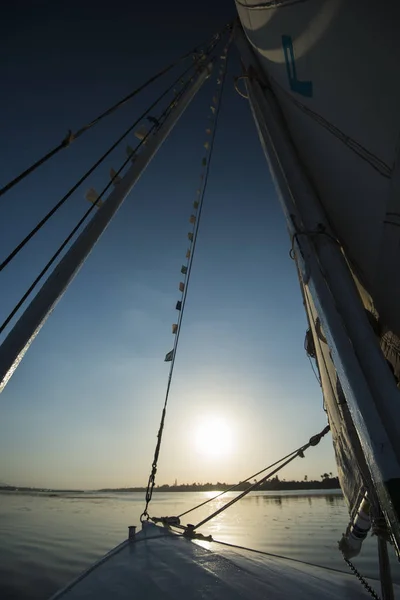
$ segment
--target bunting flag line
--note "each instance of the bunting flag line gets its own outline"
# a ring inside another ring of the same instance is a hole
[[[116,185],[121,182],[121,177],[119,176],[115,170],[116,169],[111,168],[110,171],[110,177],[114,185]]]
[[[99,198],[99,195],[96,190],[92,187],[85,193],[85,199],[90,202],[90,203],[95,204],[97,199]],[[99,200],[96,205],[99,209],[103,204],[103,201]]]
[[[171,351],[167,353],[165,357],[164,362],[171,362],[173,360],[174,352],[172,349]]]
[[[135,153],[134,152],[133,148],[129,145],[127,145],[126,149],[126,153],[128,157],[133,157],[131,156]]]
[[[208,121],[205,133],[208,136],[203,144],[206,154],[202,159],[201,163],[202,167],[200,175],[200,186],[196,191],[196,198],[193,202],[193,208],[195,212],[190,215],[189,221],[193,226],[193,230],[187,234],[188,239],[192,245],[197,234],[198,220],[197,212],[202,202],[204,193],[204,183],[209,165],[209,152],[212,147],[216,117],[221,98],[221,93],[222,87],[215,88],[215,94],[212,98],[207,117]],[[186,253],[187,265],[182,265],[180,270],[181,274],[185,276],[185,279],[179,283],[179,290],[182,294],[181,300],[178,300],[175,307],[177,311],[182,311],[186,292],[187,294],[187,277],[191,264],[193,245],[187,249]],[[221,86],[226,72],[227,46],[220,57],[219,75],[216,79],[217,86]],[[165,362],[170,362],[174,360],[175,348],[165,355]],[[147,132],[142,126],[135,135],[141,140]],[[172,333],[177,335],[180,321],[177,323],[172,324]],[[126,152],[129,157],[135,152],[128,146]],[[158,124],[154,118],[150,117],[148,121],[157,126]]]
[[[141,141],[147,136],[148,132],[146,126],[142,125],[134,133],[135,137]]]
[[[160,125],[159,120],[152,116],[147,116],[147,120],[151,123],[155,125],[157,126],[155,127],[159,127]]]

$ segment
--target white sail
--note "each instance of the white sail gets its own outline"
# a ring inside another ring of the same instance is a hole
[[[400,51],[400,40],[393,24],[399,21],[400,11],[397,4],[385,2],[385,10],[376,11],[376,6],[362,2],[280,0],[264,2],[235,0],[247,42],[239,40],[252,109],[271,168],[280,190],[296,257],[332,432],[341,483],[353,514],[366,486],[380,497],[373,500],[387,517],[399,553],[400,477],[400,435],[396,424],[400,422],[400,395],[396,388],[400,375],[400,316],[397,306],[400,300],[399,253],[400,200],[396,192],[399,173],[397,167],[400,85],[393,76]],[[377,346],[377,340],[383,350],[385,359]]]
[[[400,127],[400,80],[396,75],[400,50],[400,40],[396,24],[400,23],[400,6],[397,2],[385,1],[379,11],[374,3],[337,0],[297,2],[287,1],[261,3],[256,0],[237,1],[238,11],[246,34],[278,99],[293,139],[331,224],[344,247],[356,273],[370,295],[385,327],[400,335],[400,273],[397,267],[400,262],[400,208],[398,154],[398,142]]]

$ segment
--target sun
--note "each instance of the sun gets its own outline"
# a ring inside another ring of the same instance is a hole
[[[229,455],[232,451],[233,447],[233,432],[227,420],[216,416],[210,416],[199,420],[195,429],[194,439],[197,452],[203,456],[214,457],[221,457]]]

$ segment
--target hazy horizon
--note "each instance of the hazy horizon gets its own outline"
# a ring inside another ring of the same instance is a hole
[[[5,487],[27,488],[34,490],[59,491],[81,491],[86,492],[107,490],[108,491],[126,490],[132,488],[145,490],[147,486],[147,483],[136,485],[138,486],[121,486],[111,488],[107,486],[101,486],[97,488],[57,488],[38,485],[36,486],[29,486],[22,483],[18,484],[8,484],[10,483],[0,481],[0,488]],[[242,482],[229,482],[221,481],[213,482],[209,481],[201,482],[190,482],[165,483],[156,483],[154,490],[167,486],[171,488],[178,487],[203,487],[208,485],[214,487],[219,486],[232,486]],[[319,479],[314,479],[308,478],[307,480],[303,479],[295,480],[289,480],[285,478],[280,478],[281,481],[287,483],[308,483],[321,482],[322,478],[321,475]],[[337,475],[332,473],[332,478],[337,478]],[[250,480],[249,483],[252,484],[254,480]],[[219,490],[212,490],[217,492]]]

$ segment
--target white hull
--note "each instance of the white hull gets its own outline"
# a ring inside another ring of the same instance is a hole
[[[99,600],[104,599],[121,600],[169,598],[191,600],[237,600],[241,599],[256,600],[287,600],[293,597],[297,600],[346,599],[356,600],[370,597],[353,575],[262,555],[243,550],[235,550],[207,543],[213,551],[151,524],[146,524],[145,528],[131,541],[124,542],[68,586],[53,596],[52,600]],[[379,582],[371,580],[370,584],[378,590]],[[400,587],[396,585],[396,593],[400,594]]]

